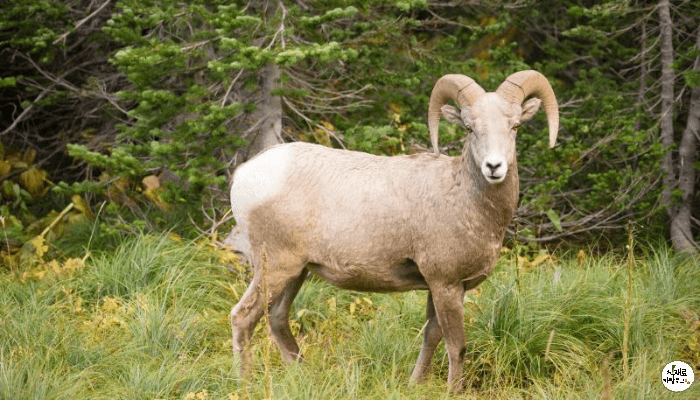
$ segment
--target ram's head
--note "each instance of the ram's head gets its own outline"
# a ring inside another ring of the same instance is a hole
[[[549,126],[549,145],[553,148],[557,136],[559,119],[557,102],[553,90],[545,77],[537,71],[530,70],[516,73],[507,78],[495,92],[487,93],[472,79],[463,75],[445,75],[435,85],[430,100],[428,120],[431,139],[436,156],[439,154],[437,130],[440,115],[444,115],[447,120],[461,126],[468,132],[467,147],[487,182],[494,184],[502,182],[506,176],[510,165],[515,165],[515,137],[520,124],[532,118],[542,103],[547,114]],[[456,101],[460,106],[460,110],[445,103],[451,100]],[[523,102],[529,95],[533,98]]]

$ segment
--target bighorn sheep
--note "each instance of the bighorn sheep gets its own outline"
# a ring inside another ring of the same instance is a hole
[[[494,93],[487,93],[472,79],[463,75],[446,75],[438,80],[431,94],[428,118],[429,131],[435,154],[423,153],[404,156],[385,157],[303,143],[284,144],[270,148],[238,167],[233,177],[231,203],[237,225],[229,238],[229,243],[248,258],[254,271],[251,283],[231,313],[234,350],[241,353],[244,375],[251,362],[248,343],[265,307],[269,307],[269,328],[284,360],[290,362],[300,358],[298,346],[290,330],[288,315],[291,304],[307,276],[312,272],[339,287],[353,290],[383,292],[427,290],[427,319],[422,347],[411,380],[420,381],[425,377],[438,342],[444,337],[449,361],[448,385],[459,391],[465,348],[462,302],[465,292],[481,283],[493,270],[507,227],[517,205],[519,192],[515,139],[519,124],[532,118],[542,102],[548,118],[550,147],[555,145],[559,120],[558,107],[554,93],[546,78],[537,71],[522,71],[509,76]],[[460,157],[439,156],[437,137],[440,114],[469,132]],[[445,104],[450,100],[456,101],[462,110]]]

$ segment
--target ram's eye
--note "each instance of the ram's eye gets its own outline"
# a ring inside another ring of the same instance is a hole
[[[464,128],[467,133],[471,133],[473,132],[473,128],[469,125],[465,124],[464,127]]]
[[[518,130],[520,126],[520,124],[515,123],[517,124],[513,125],[512,130],[517,133]]]

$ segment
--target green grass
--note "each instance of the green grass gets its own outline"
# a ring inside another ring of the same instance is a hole
[[[291,365],[283,364],[262,323],[257,328],[252,346],[254,354],[253,380],[241,381],[238,358],[231,353],[229,311],[247,286],[248,274],[221,266],[218,254],[209,244],[175,242],[167,236],[143,235],[122,241],[112,252],[93,252],[85,266],[70,275],[46,275],[42,280],[20,279],[22,271],[0,273],[0,399],[264,399],[445,399],[449,398],[510,399],[600,399],[605,390],[615,399],[700,399],[700,382],[681,394],[669,392],[660,382],[661,369],[667,362],[680,359],[694,366],[700,375],[700,267],[696,261],[679,259],[664,249],[648,251],[634,266],[629,310],[626,305],[628,287],[628,263],[613,256],[594,258],[562,257],[522,272],[518,288],[513,265],[505,254],[492,276],[465,300],[468,360],[465,365],[466,393],[454,397],[446,393],[447,359],[442,345],[435,357],[433,371],[425,383],[408,387],[408,380],[420,348],[426,293],[374,294],[340,291],[314,277],[307,281],[296,300],[290,318],[306,361]],[[628,368],[623,365],[624,312],[630,313]]]

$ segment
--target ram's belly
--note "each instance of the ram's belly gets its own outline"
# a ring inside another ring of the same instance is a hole
[[[377,267],[366,265],[329,266],[313,263],[307,265],[308,269],[332,284],[343,289],[373,292],[394,292],[414,290],[424,290],[428,288],[425,280],[412,260],[407,259],[389,266]]]

